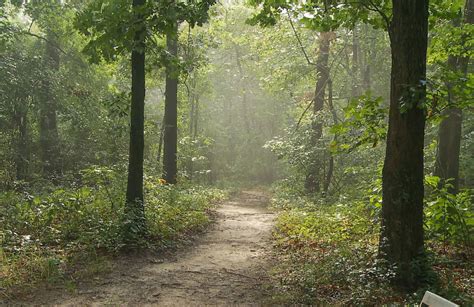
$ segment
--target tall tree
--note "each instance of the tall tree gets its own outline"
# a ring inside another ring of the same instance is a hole
[[[458,97],[453,89],[453,85],[449,80],[446,85],[448,90],[448,107],[442,114],[444,118],[439,126],[438,139],[438,148],[434,174],[444,180],[452,179],[451,185],[447,189],[452,193],[457,193],[459,189],[459,162],[462,128],[462,109],[457,104]],[[459,74],[466,78],[468,67],[469,58],[467,56],[455,55],[450,55],[447,63],[449,71],[454,74]],[[463,24],[473,24],[474,20],[474,0],[467,0],[465,4]],[[461,27],[461,17],[453,22],[455,27]],[[462,45],[466,41],[467,37],[463,36],[463,40]]]
[[[60,160],[60,151],[58,130],[57,123],[57,99],[53,92],[52,75],[59,73],[60,63],[60,56],[56,41],[56,35],[50,30],[48,30],[44,58],[45,65],[49,71],[48,77],[42,80],[41,99],[39,106],[40,124],[40,139],[41,157],[43,169],[43,175],[48,177],[58,175],[61,169]]]
[[[17,146],[16,161],[15,160],[16,168],[16,180],[24,180],[28,178],[29,172],[29,164],[30,156],[28,122],[28,105],[26,99],[19,99],[18,102],[19,102],[14,116],[18,132],[17,142]]]
[[[323,129],[323,125],[321,120],[319,114],[323,109],[324,105],[326,88],[329,78],[329,67],[328,67],[331,32],[321,32],[319,39],[319,49],[316,67],[317,80],[313,102],[313,114],[311,142],[312,149],[317,149],[320,145],[318,144],[322,136]],[[322,180],[324,176],[322,176],[322,157],[318,156],[319,157],[314,156],[308,168],[308,172],[306,176],[305,187],[308,193],[313,193],[321,191]]]
[[[425,113],[424,102],[426,94],[425,84],[428,23],[428,0],[393,0],[392,17],[389,30],[392,58],[390,104],[386,154],[383,170],[383,196],[382,219],[379,253],[390,263],[396,266],[396,284],[410,290],[416,289],[420,282],[418,271],[416,266],[422,258],[424,250],[423,227],[423,200],[424,192],[423,155],[425,120]]]
[[[214,2],[214,0],[181,2],[180,10],[170,10],[169,3],[157,1],[148,6],[146,0],[133,0],[130,7],[130,2],[119,0],[91,1],[78,15],[75,26],[85,35],[90,38],[83,51],[90,56],[91,61],[98,62],[103,60],[111,62],[116,61],[119,55],[131,54],[132,82],[130,118],[130,133],[128,178],[126,196],[125,219],[124,232],[128,238],[133,239],[145,235],[146,231],[143,189],[144,126],[145,74],[145,60],[146,38],[148,33],[155,33],[160,36],[170,33],[170,18],[174,20],[173,31],[177,32],[177,20],[187,21],[191,27],[207,21],[209,8]],[[165,160],[169,161],[170,156],[176,160],[176,153],[172,154],[165,149]],[[172,113],[169,118],[176,118],[176,106],[174,117]],[[167,174],[175,178],[171,172],[167,171]],[[167,95],[174,90],[167,90]],[[169,183],[174,181],[168,178]],[[165,121],[165,126],[170,124]],[[130,25],[124,28],[124,24]],[[176,136],[173,143],[176,144]],[[129,243],[134,244],[133,240]]]
[[[125,230],[128,235],[138,235],[139,238],[144,235],[146,231],[144,208],[143,185],[143,166],[144,144],[144,115],[145,93],[145,36],[146,30],[144,20],[140,10],[145,4],[147,0],[133,0],[133,9],[136,18],[135,23],[136,29],[134,35],[134,42],[132,46],[131,62],[132,78],[130,118],[130,136],[129,153],[128,176],[126,196],[126,204],[125,211],[127,219],[131,222]],[[130,239],[136,236],[129,236]]]
[[[165,108],[164,123],[164,140],[163,163],[163,177],[167,183],[173,184],[177,184],[177,110],[178,100],[177,96],[178,86],[178,74],[176,66],[176,62],[178,50],[178,22],[174,20],[173,28],[171,32],[167,34],[166,39],[168,52],[171,58],[166,68]]]

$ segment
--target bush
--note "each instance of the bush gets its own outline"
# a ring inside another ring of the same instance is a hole
[[[12,290],[17,286],[32,285],[39,281],[45,280],[51,282],[63,280],[76,262],[100,261],[101,256],[114,255],[124,246],[124,240],[122,236],[124,203],[124,183],[120,172],[103,168],[92,168],[82,172],[80,179],[58,186],[40,190],[24,186],[16,191],[8,191],[0,194],[0,237],[1,241],[0,254],[0,290]],[[203,229],[210,222],[209,213],[215,201],[224,197],[223,193],[219,190],[202,187],[175,187],[163,184],[158,178],[145,177],[145,206],[148,231],[148,240],[142,243],[147,247],[161,249],[175,244],[190,234]]]
[[[473,197],[472,193],[468,189],[457,194],[452,194],[447,191],[452,186],[449,182],[442,184],[439,177],[431,176],[426,176],[425,181],[430,191],[429,195],[426,201],[425,210],[425,227],[428,238],[436,239],[445,243],[460,244],[468,247],[472,247],[473,240],[474,214],[474,209],[472,201]]]
[[[431,221],[433,209],[438,210],[441,205],[446,206],[440,199],[455,197],[457,202],[453,203],[464,219],[469,215],[464,209],[466,196],[457,196],[442,194],[431,194],[436,203],[426,208],[428,237],[427,246],[428,261],[434,269],[426,274],[426,288],[412,294],[403,293],[391,287],[390,281],[394,276],[394,269],[378,258],[380,195],[379,183],[375,181],[375,187],[370,191],[370,195],[362,200],[342,198],[333,202],[314,202],[298,193],[292,194],[283,184],[283,189],[277,189],[273,203],[275,207],[281,210],[273,236],[275,247],[275,265],[272,271],[273,303],[280,304],[364,305],[383,304],[414,304],[419,302],[425,290],[433,291],[449,299],[462,304],[472,304],[472,291],[469,286],[472,273],[472,261],[468,261],[469,253],[452,247],[440,249],[439,245],[443,227],[434,228],[435,220]],[[448,227],[449,233],[455,234],[465,228],[456,229]],[[451,236],[453,240],[459,237]]]

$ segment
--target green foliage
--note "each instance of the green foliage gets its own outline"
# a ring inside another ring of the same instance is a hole
[[[173,7],[170,3],[162,1],[148,1],[145,5],[132,9],[130,1],[116,0],[91,1],[77,16],[75,23],[76,28],[90,39],[83,50],[90,58],[92,62],[97,63],[102,60],[109,61],[116,61],[120,55],[143,48],[136,43],[135,34],[142,31],[146,35],[142,39],[146,41],[154,36],[162,36],[172,32],[175,22],[186,22],[192,27],[203,24],[208,18],[208,10],[215,2],[214,0],[192,1],[177,2]],[[151,39],[150,44],[155,40]]]
[[[472,274],[472,262],[462,258],[466,249],[457,250],[450,247],[448,252],[438,247],[438,237],[429,230],[428,257],[434,272],[426,275],[427,286],[415,293],[408,294],[391,287],[390,281],[395,275],[395,268],[389,266],[378,257],[379,231],[378,211],[373,208],[379,208],[380,182],[375,184],[371,198],[358,201],[353,198],[342,198],[331,203],[319,203],[300,196],[298,192],[287,188],[278,188],[272,203],[276,208],[283,209],[278,218],[273,235],[273,240],[276,247],[274,256],[275,262],[271,275],[271,281],[274,295],[269,303],[287,305],[297,304],[314,305],[369,305],[375,302],[379,304],[418,304],[425,290],[433,291],[460,304],[471,304],[473,300],[469,296],[469,279]],[[427,216],[434,209],[426,208]],[[433,183],[433,179],[426,179]]]
[[[194,179],[198,182],[209,182],[210,171],[209,154],[212,146],[215,142],[212,138],[201,136],[194,139],[191,137],[184,137],[179,140],[179,151],[181,156],[186,159],[181,159],[182,163],[180,169],[186,170],[184,176],[190,179]]]
[[[311,1],[251,0],[256,9],[237,4],[209,7],[216,1],[177,1],[175,8],[169,2],[148,0],[145,6],[134,9],[130,0],[59,1],[55,0],[0,0],[0,190],[0,291],[33,286],[38,282],[63,283],[74,289],[74,280],[111,269],[107,259],[126,246],[162,249],[174,247],[211,223],[212,202],[224,196],[219,190],[199,186],[195,183],[230,183],[235,190],[239,182],[269,182],[281,177],[272,204],[282,211],[274,235],[277,259],[274,273],[277,304],[344,304],[403,303],[419,301],[419,297],[398,294],[388,284],[393,272],[377,259],[379,218],[382,199],[381,167],[384,155],[382,144],[386,134],[386,106],[389,99],[390,52],[387,31],[392,1]],[[428,95],[422,106],[433,120],[427,128],[426,172],[434,162],[437,128],[442,111],[450,107],[463,108],[463,135],[461,153],[461,185],[470,189],[473,184],[473,129],[472,107],[473,74],[457,71],[447,65],[448,58],[472,56],[473,26],[461,24],[463,0],[434,0],[430,2],[429,73],[421,88],[408,89],[407,101],[401,101],[401,108],[412,108],[412,98],[426,85]],[[169,186],[152,174],[145,178],[145,219],[137,220],[141,212],[125,211],[125,177],[129,128],[130,78],[129,51],[142,50],[134,33],[142,31],[146,41],[147,81],[145,136],[145,174],[161,171],[156,160],[162,128],[164,67],[174,66],[180,77],[178,118],[180,186]],[[468,302],[472,272],[469,263],[473,224],[472,191],[466,190],[452,196],[436,178],[427,177],[425,229],[434,269],[440,276],[440,286],[434,291],[461,303]],[[62,172],[54,184],[42,178],[39,135],[41,125],[39,105],[44,94],[42,84],[48,84],[56,106]],[[334,32],[329,56],[333,110],[310,115],[316,78],[315,65],[318,47],[317,32]],[[328,174],[330,158],[334,167],[328,194],[306,196],[303,186],[309,164],[320,160],[322,177]],[[26,123],[27,179],[15,180],[22,123]],[[179,26],[179,56],[174,58],[165,51],[165,38],[176,21],[186,23]],[[53,69],[44,56],[47,41],[60,55],[60,70]],[[313,144],[311,122],[323,123],[323,137]],[[250,19],[250,23],[273,27],[269,28],[251,27],[243,21]],[[210,23],[201,29],[194,27],[207,21],[211,15]],[[141,235],[143,223],[147,226],[146,236]],[[87,62],[82,50],[97,66]]]
[[[308,28],[322,32],[326,32],[333,31],[341,27],[352,29],[357,22],[365,22],[372,25],[375,28],[387,28],[387,22],[389,18],[391,7],[391,2],[381,0],[371,1],[361,1],[349,3],[345,1],[309,1],[305,2],[291,1],[277,1],[251,0],[250,4],[260,9],[249,21],[250,24],[259,24],[262,26],[271,26],[275,25],[282,14],[287,14],[292,18],[296,18]]]
[[[351,100],[349,104],[344,109],[344,120],[340,123],[335,125],[331,128],[331,132],[337,135],[337,139],[331,143],[330,147],[333,152],[350,152],[362,146],[368,146],[375,147],[379,143],[385,139],[387,129],[386,124],[387,109],[383,104],[383,99],[380,97],[372,98],[370,92],[355,99]]]
[[[425,215],[425,226],[428,237],[437,239],[445,243],[461,244],[471,248],[474,241],[474,209],[472,201],[472,192],[468,190],[463,191],[457,194],[452,194],[448,192],[448,188],[452,185],[448,182],[442,183],[439,177],[433,176],[426,176],[425,181],[431,192],[426,200]]]
[[[294,200],[294,196],[285,195],[289,202],[288,207],[292,204],[300,208],[286,210],[278,218],[274,239],[277,246],[278,263],[273,274],[277,296],[273,298],[277,303],[290,304],[350,304],[363,305],[376,301],[380,303],[400,301],[400,297],[394,297],[388,282],[393,276],[393,272],[381,264],[377,257],[378,226],[372,222],[371,215],[363,203],[338,203],[334,205],[309,203],[301,208]]]
[[[156,179],[149,178],[145,183],[145,188],[147,192],[146,217],[151,238],[163,247],[167,247],[175,245],[180,239],[185,238],[190,234],[203,229],[210,223],[210,218],[209,214],[215,202],[225,196],[221,191],[214,189],[205,189],[197,187],[181,188],[159,183]]]
[[[310,142],[312,131],[309,126],[304,128],[297,134],[295,134],[293,129],[289,129],[284,137],[275,137],[264,145],[264,148],[271,150],[275,154],[277,155],[278,159],[282,159],[297,170],[305,174],[305,171],[310,164],[310,161],[322,151],[324,150],[324,143],[320,142],[319,146],[315,148],[310,145]]]
[[[121,172],[103,167],[97,167],[84,170],[80,179],[60,187],[51,186],[38,191],[20,186],[18,191],[0,193],[0,235],[1,241],[0,256],[3,260],[0,269],[1,282],[0,288],[12,289],[28,280],[32,283],[43,280],[52,282],[64,280],[67,271],[76,264],[78,255],[88,255],[107,254],[112,255],[124,247],[131,239],[122,235],[130,216],[124,214],[124,206],[125,202],[123,197],[124,183]],[[163,248],[175,245],[192,234],[203,229],[210,222],[209,211],[215,201],[225,196],[220,190],[197,187],[176,187],[165,185],[157,178],[147,177],[145,181],[146,217],[148,232],[146,241],[135,242],[139,247]]]

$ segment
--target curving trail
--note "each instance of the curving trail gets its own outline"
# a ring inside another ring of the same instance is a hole
[[[274,215],[265,208],[269,199],[260,191],[244,191],[232,199],[221,204],[217,210],[217,218],[214,226],[196,242],[194,246],[181,251],[172,259],[143,259],[133,262],[133,258],[116,266],[113,272],[106,277],[91,284],[80,286],[74,294],[59,293],[51,300],[51,294],[45,293],[31,300],[37,304],[71,305],[146,305],[169,306],[198,306],[211,305],[215,306],[244,305],[258,305],[263,303],[267,295],[262,287],[269,264],[267,253],[271,248],[269,239],[273,223]]]

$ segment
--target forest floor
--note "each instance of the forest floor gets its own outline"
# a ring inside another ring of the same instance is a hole
[[[268,282],[267,270],[270,266],[271,232],[275,215],[267,209],[268,198],[262,191],[243,191],[218,206],[215,222],[206,233],[196,239],[192,245],[181,249],[171,255],[153,254],[138,256],[129,256],[115,260],[110,273],[97,277],[92,281],[76,284],[73,290],[58,289],[54,290],[40,291],[21,301],[9,302],[14,304],[63,305],[149,305],[172,306],[201,305],[257,305],[263,303],[269,297],[264,285]]]

